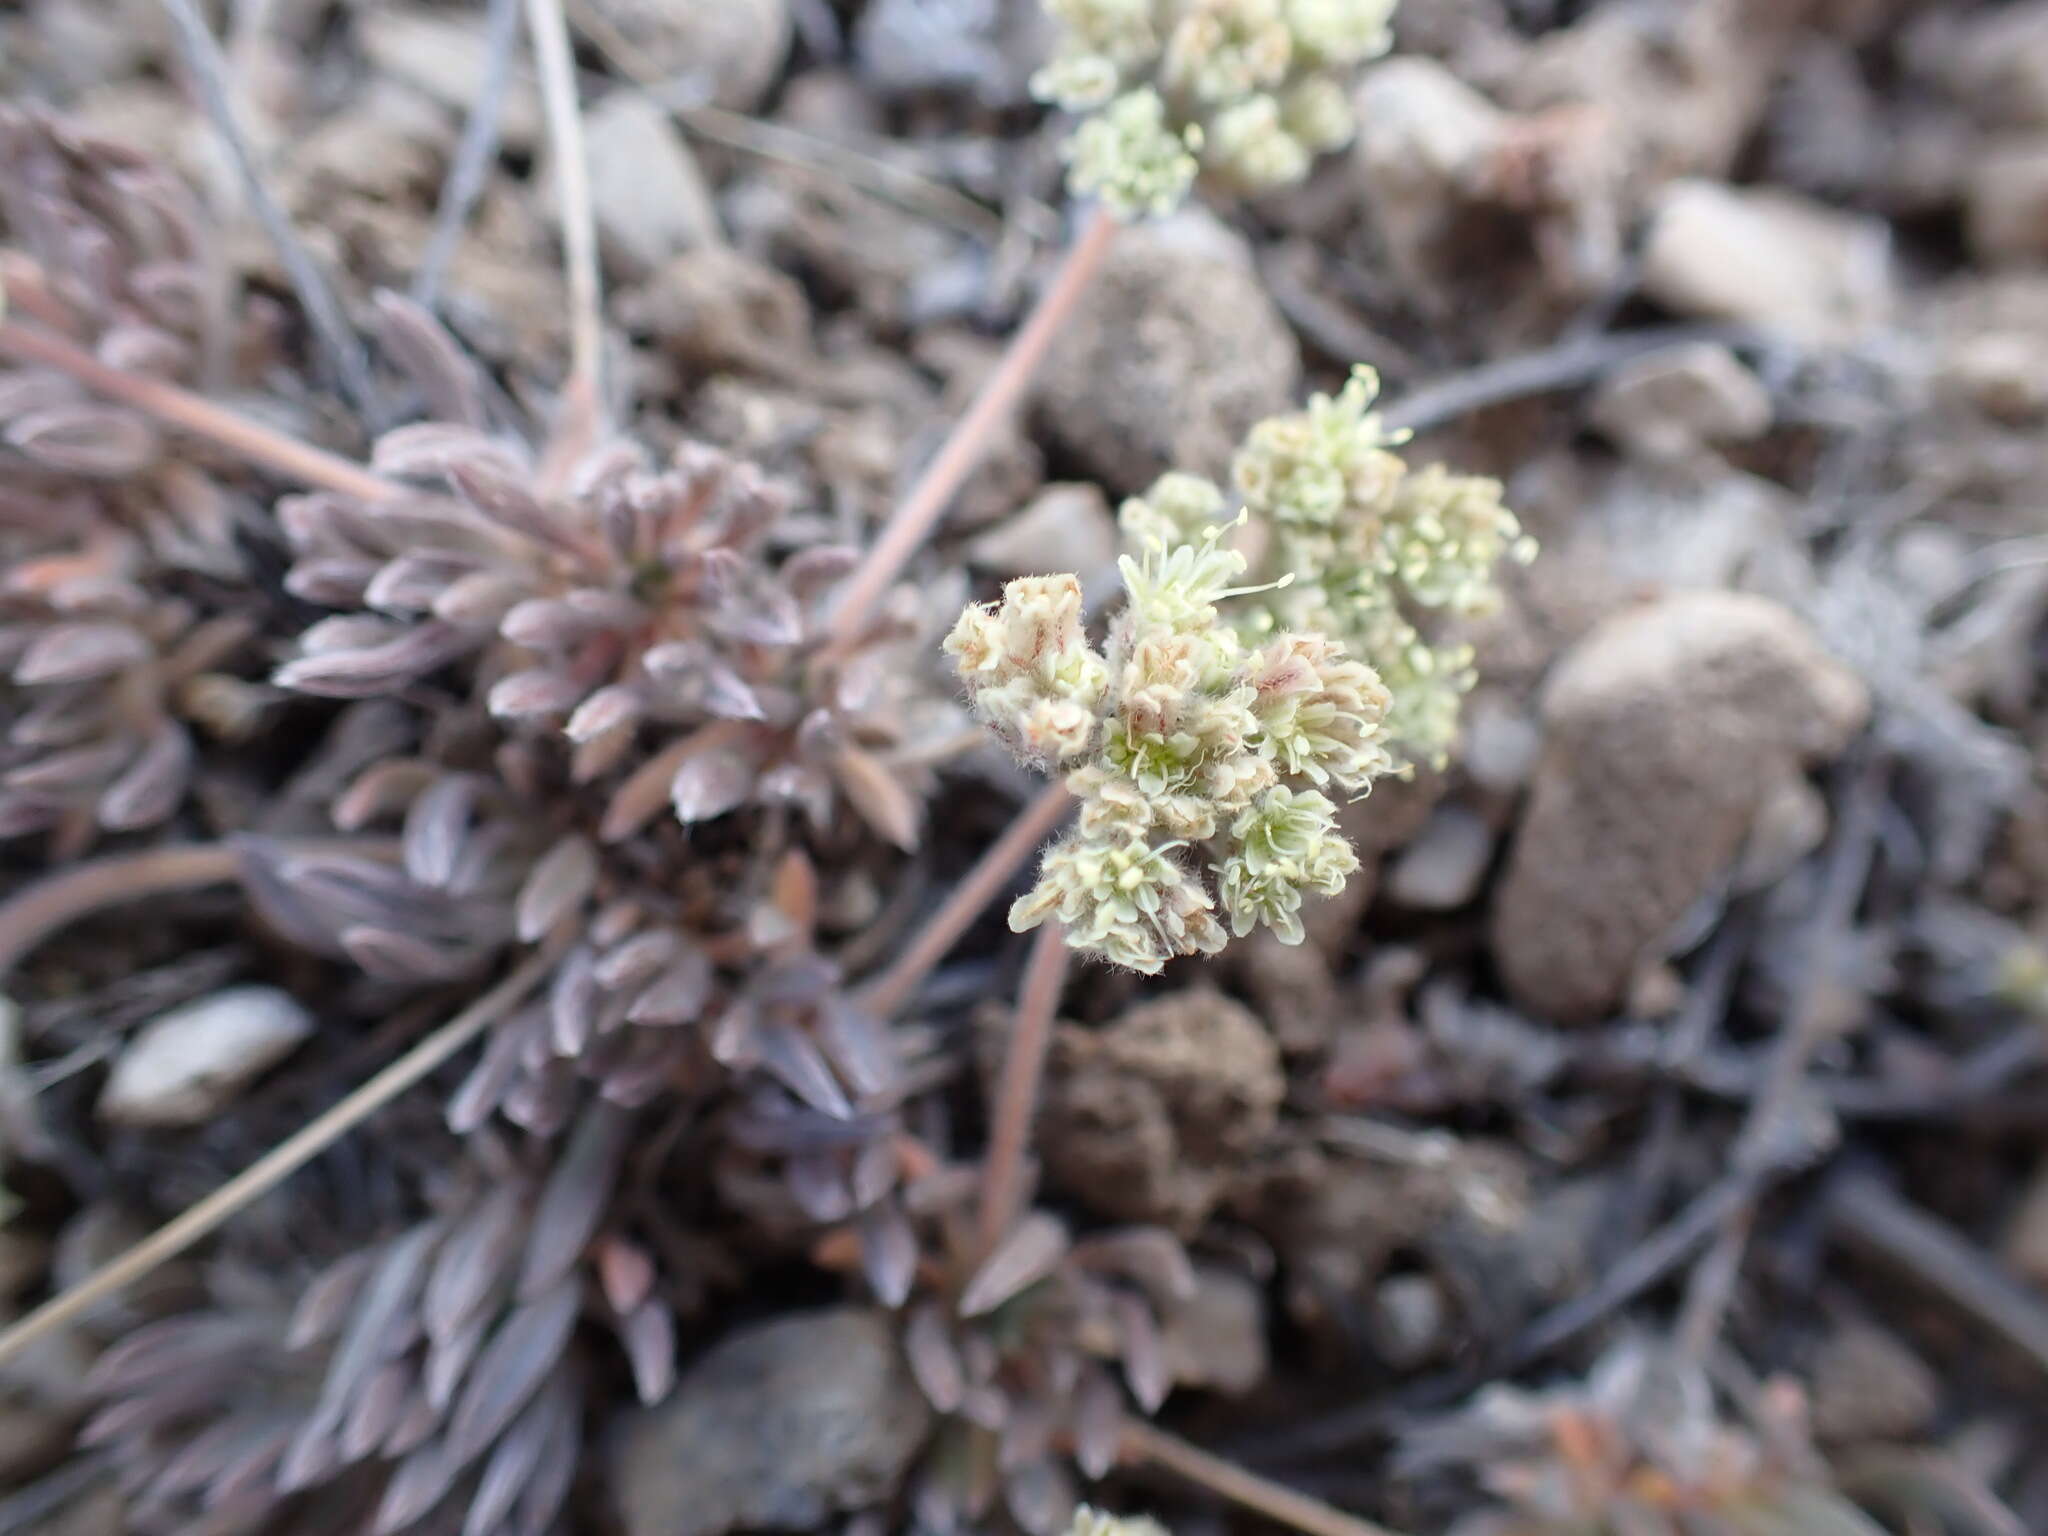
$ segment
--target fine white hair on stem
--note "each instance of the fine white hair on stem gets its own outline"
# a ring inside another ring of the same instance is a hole
[[[562,0],[527,0],[526,15],[535,55],[550,142],[562,230],[570,313],[570,370],[565,389],[561,441],[579,452],[594,438],[601,409],[602,318],[598,254],[588,163],[568,28]]]
[[[229,150],[252,209],[275,248],[334,381],[353,406],[376,424],[382,422],[382,405],[363,342],[348,321],[342,305],[265,180],[257,156],[240,125],[231,97],[226,61],[195,0],[162,0],[196,91],[208,118]]]

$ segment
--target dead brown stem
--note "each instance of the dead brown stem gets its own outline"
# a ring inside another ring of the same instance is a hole
[[[444,1025],[230,1181],[81,1282],[48,1301],[0,1333],[0,1367],[26,1349],[192,1246],[269,1191],[376,1111],[424,1078],[522,1001],[551,969],[562,945],[556,941],[533,954],[500,983]]]
[[[878,1017],[889,1017],[906,1005],[926,977],[1071,809],[1072,798],[1061,783],[1049,785],[1028,805],[955,886],[932,917],[921,925],[916,939],[886,970],[863,986],[859,994],[862,1005]]]
[[[980,1255],[991,1254],[1014,1218],[1021,1201],[1030,1132],[1068,961],[1064,927],[1056,920],[1048,920],[1037,930],[1027,959],[1019,1002],[1006,1043],[982,1177],[978,1238]]]
[[[1822,1003],[1868,879],[1878,833],[1886,779],[1881,758],[1862,764],[1849,782],[1804,955],[1804,970],[1783,1024],[1764,1087],[1747,1116],[1735,1148],[1736,1167],[1752,1172],[1783,1164],[1784,1143],[1808,1096],[1807,1069],[1826,1035],[1827,1015]],[[1734,1295],[1755,1214],[1755,1196],[1760,1180],[1749,1196],[1726,1215],[1714,1244],[1691,1275],[1676,1331],[1680,1349],[1695,1361],[1705,1359]]]
[[[401,488],[357,464],[226,409],[174,385],[114,369],[82,349],[49,332],[15,321],[0,322],[0,354],[58,369],[110,399],[129,405],[167,424],[192,432],[302,485],[327,489],[368,501],[386,501],[401,493]]]
[[[1253,1473],[1142,1420],[1132,1419],[1125,1424],[1121,1448],[1126,1460],[1154,1463],[1237,1505],[1311,1536],[1399,1536],[1396,1532]]]
[[[877,604],[927,536],[957,490],[982,459],[992,435],[1020,399],[1053,340],[1100,269],[1119,225],[1112,215],[1098,208],[1066,255],[1054,279],[959,422],[891,516],[842,591],[833,617],[832,645],[843,648],[855,642]]]
[[[535,55],[552,153],[568,287],[571,359],[552,459],[556,468],[575,461],[596,444],[603,413],[602,352],[602,296],[589,166],[567,23],[561,0],[527,0],[527,18]]]

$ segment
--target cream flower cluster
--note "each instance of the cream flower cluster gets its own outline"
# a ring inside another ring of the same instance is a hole
[[[1299,181],[1317,154],[1348,142],[1354,127],[1344,78],[1352,68],[1388,50],[1394,0],[1045,0],[1047,10],[1065,29],[1057,54],[1031,81],[1037,98],[1086,116],[1065,148],[1075,192],[1099,197],[1122,218],[1171,211],[1203,172],[1233,190],[1257,191]]]
[[[1336,828],[1336,806],[1321,790],[1360,794],[1393,762],[1379,739],[1389,697],[1372,672],[1318,633],[1278,632],[1252,644],[1219,618],[1217,603],[1237,595],[1245,558],[1224,542],[1231,525],[1214,521],[1188,541],[1152,540],[1120,562],[1128,600],[1100,654],[1086,639],[1080,582],[1069,574],[1011,581],[999,602],[967,609],[945,644],[979,712],[1024,762],[1064,773],[1081,806],[1075,829],[1046,854],[1037,885],[1014,905],[1009,921],[1019,932],[1057,916],[1074,946],[1149,975],[1174,956],[1216,952],[1225,943],[1225,923],[1240,936],[1263,924],[1292,944],[1303,937],[1299,911],[1308,893],[1335,894],[1358,864],[1354,851]]]
[[[1262,547],[1258,572],[1295,578],[1232,606],[1230,618],[1250,640],[1281,631],[1327,634],[1373,668],[1392,696],[1384,738],[1403,763],[1443,763],[1455,738],[1462,697],[1474,683],[1471,646],[1452,639],[1426,637],[1414,620],[1430,613],[1452,620],[1485,614],[1500,601],[1495,571],[1504,559],[1525,563],[1536,553],[1492,478],[1457,475],[1437,465],[1414,471],[1394,450],[1401,442],[1372,409],[1378,382],[1371,369],[1359,368],[1337,396],[1315,395],[1304,410],[1264,420],[1253,428],[1233,462],[1233,485]],[[1225,514],[1224,491],[1199,477],[1171,474],[1120,513],[1127,535],[1137,542],[1197,539]]]

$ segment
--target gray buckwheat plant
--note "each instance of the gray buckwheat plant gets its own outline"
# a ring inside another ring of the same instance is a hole
[[[1395,0],[1046,0],[1046,9],[1064,30],[1054,58],[1032,78],[1037,98],[1085,116],[1064,149],[1075,193],[1097,196],[1121,218],[1172,211],[1202,175],[1226,190],[1254,193],[1302,180],[1316,155],[1347,143],[1354,125],[1346,88],[1351,70],[1389,49]]]
[[[1492,572],[1503,555],[1526,560],[1535,552],[1492,480],[1452,475],[1438,466],[1411,473],[1372,412],[1373,376],[1360,369],[1342,393],[1254,426],[1233,466],[1241,501],[1233,519],[1222,488],[1199,476],[1170,472],[1120,510],[1131,551],[1119,560],[1127,599],[1100,652],[1086,638],[1080,580],[1069,573],[1011,580],[997,603],[967,608],[945,644],[979,714],[1025,765],[1061,772],[1080,804],[1076,827],[1046,854],[1037,884],[1011,908],[1010,925],[1020,932],[1057,917],[1073,947],[1150,975],[1175,956],[1213,953],[1261,925],[1298,944],[1306,896],[1336,894],[1359,864],[1328,793],[1362,796],[1380,775],[1446,759],[1472,669],[1470,647],[1426,640],[1408,612],[1481,613],[1499,599]],[[1264,546],[1257,583],[1237,542]]]

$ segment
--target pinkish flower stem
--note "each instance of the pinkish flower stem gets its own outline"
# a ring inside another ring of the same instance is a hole
[[[239,873],[240,859],[235,849],[223,843],[159,847],[138,853],[114,855],[68,868],[34,883],[0,906],[0,978],[4,978],[25,955],[58,929],[101,908],[155,894],[196,889],[232,881]]]
[[[169,383],[113,369],[88,352],[53,333],[16,321],[0,322],[0,354],[60,370],[109,399],[130,406],[166,424],[203,437],[298,484],[332,490],[370,502],[381,502],[400,494],[401,488],[355,463],[231,411]]]
[[[103,908],[149,896],[231,882],[239,876],[242,856],[229,844],[213,843],[159,847],[138,852],[111,855],[65,868],[27,887],[0,905],[0,981],[4,979],[25,956],[59,929]],[[398,844],[388,839],[355,838],[312,841],[302,846],[310,850],[332,848],[368,857],[396,857]]]
[[[1019,1000],[1002,1063],[982,1181],[977,1250],[984,1257],[992,1252],[1014,1219],[1022,1202],[1025,1164],[1034,1115],[1069,956],[1064,929],[1057,920],[1048,920],[1036,931],[1027,961]]]
[[[1066,255],[1054,279],[959,422],[887,522],[842,591],[832,620],[831,645],[842,650],[855,642],[880,600],[925,539],[966,478],[981,463],[993,434],[1016,406],[1054,339],[1100,269],[1119,225],[1113,215],[1098,207]]]
[[[868,1011],[879,1017],[889,1017],[906,1005],[927,976],[1071,810],[1073,801],[1062,783],[1049,785],[1025,808],[955,886],[936,912],[922,925],[915,940],[887,969],[860,988],[859,1001]]]

